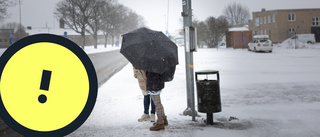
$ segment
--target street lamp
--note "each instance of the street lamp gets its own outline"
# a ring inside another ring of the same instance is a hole
[[[167,15],[166,28],[166,34],[168,38],[169,36],[168,28],[169,16],[169,0],[168,0],[167,9]]]
[[[20,26],[22,26],[21,19],[21,0],[19,0],[19,16],[20,20],[19,31],[19,40],[21,36],[21,31],[22,27]]]

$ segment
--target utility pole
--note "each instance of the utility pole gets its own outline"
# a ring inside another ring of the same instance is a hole
[[[169,18],[169,0],[168,0],[168,1],[167,5],[168,3],[167,7],[167,15],[166,18],[167,16],[166,23],[166,34],[169,38],[168,26]]]
[[[195,116],[197,115],[195,110],[194,91],[194,75],[193,56],[193,52],[195,48],[193,36],[195,35],[193,34],[192,33],[192,17],[191,0],[182,0],[182,4],[183,10],[182,14],[183,18],[184,34],[185,56],[186,74],[186,78],[187,98],[187,109],[182,113],[185,115],[192,115],[192,120],[195,121]],[[194,33],[194,29],[193,27],[193,31]]]
[[[22,24],[21,19],[21,0],[19,0],[19,17],[20,21],[19,30],[19,38],[18,38],[19,40],[22,36],[21,35]]]

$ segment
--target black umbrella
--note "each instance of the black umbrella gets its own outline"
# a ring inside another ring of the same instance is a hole
[[[159,31],[154,31],[143,27],[138,29],[122,35],[122,44],[120,52],[124,55],[133,66],[137,69],[148,71],[161,74],[169,74],[166,72],[174,72],[175,67],[178,63],[178,55],[177,48],[176,44],[171,41],[166,35]]]

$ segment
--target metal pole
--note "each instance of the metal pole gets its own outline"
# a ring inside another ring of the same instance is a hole
[[[168,0],[167,11],[167,16],[166,29],[166,34],[169,38],[168,26],[169,16],[169,0]]]
[[[242,46],[242,51],[244,48],[244,44],[243,39],[244,41],[243,36],[243,31],[241,31],[242,33],[242,38],[241,42]]]
[[[195,121],[195,116],[197,115],[195,110],[194,93],[194,77],[193,57],[193,53],[190,49],[189,53],[186,49],[185,52],[185,56],[186,74],[186,79],[187,97],[187,109],[182,113],[185,115],[192,115],[192,120]],[[192,17],[191,0],[182,0],[183,11],[182,14],[183,18],[184,26],[183,28],[192,26]],[[185,50],[187,47],[187,42],[186,33],[184,36],[184,40]],[[192,43],[193,40],[191,38],[187,38],[189,39],[188,43]]]
[[[21,19],[21,0],[19,0],[19,16],[20,20],[19,31],[19,40],[21,36],[21,31],[22,27],[20,26],[22,26]]]
[[[294,32],[295,44],[295,49],[297,49],[297,45],[296,40],[297,39],[296,32]]]

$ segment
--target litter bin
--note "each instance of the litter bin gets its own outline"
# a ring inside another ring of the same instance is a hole
[[[207,124],[213,124],[213,113],[220,112],[221,112],[221,106],[220,91],[219,72],[220,71],[212,70],[204,70],[206,71],[201,71],[195,72],[196,83],[197,87],[197,92],[198,108],[198,112],[207,113]],[[217,76],[216,79],[211,80],[207,79],[209,78],[208,75],[215,75]],[[202,77],[202,80],[199,80],[199,75],[205,75],[207,76],[203,79]]]

